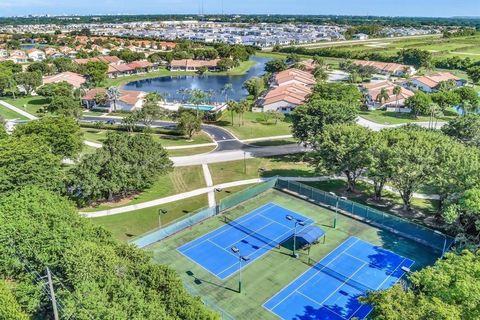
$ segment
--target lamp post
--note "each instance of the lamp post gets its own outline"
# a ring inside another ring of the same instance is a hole
[[[246,153],[245,151],[243,152],[244,156],[244,174],[248,173],[247,172],[246,157]]]
[[[297,227],[298,225],[303,226],[305,225],[305,222],[303,220],[297,219],[290,215],[288,215],[287,214],[286,219],[290,221],[294,221],[294,226],[293,245],[293,252],[292,256],[296,258],[298,257],[296,251],[296,233]]]
[[[438,234],[444,237],[444,242],[442,252],[441,258],[442,256],[442,259],[445,253],[446,248],[447,238],[445,234],[437,230],[434,230],[434,233]]]
[[[241,255],[240,251],[237,247],[233,246],[235,247],[231,247],[231,251],[235,253],[238,257],[239,261],[239,278],[238,289],[238,293],[241,293],[242,283],[242,261],[246,261],[245,262],[249,260],[249,258]]]
[[[159,227],[159,229],[162,225],[162,215],[165,215],[168,211],[164,209],[159,209],[158,211]]]

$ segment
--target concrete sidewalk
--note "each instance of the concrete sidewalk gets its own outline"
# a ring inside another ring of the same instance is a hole
[[[0,100],[0,104],[13,111],[25,117],[30,120],[36,120],[39,118],[35,116],[8,103],[2,100]]]

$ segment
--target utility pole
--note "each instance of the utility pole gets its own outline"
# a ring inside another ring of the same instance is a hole
[[[59,316],[58,313],[56,300],[54,291],[52,279],[50,271],[48,267],[47,268],[47,274],[48,282],[50,293],[52,304],[54,316],[54,320],[59,320]]]

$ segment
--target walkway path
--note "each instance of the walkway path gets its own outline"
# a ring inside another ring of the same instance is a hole
[[[218,185],[202,188],[191,191],[162,198],[154,200],[133,205],[126,206],[122,207],[99,211],[91,212],[80,212],[80,214],[86,217],[91,218],[99,217],[118,214],[129,212],[145,208],[148,208],[163,204],[177,201],[182,200],[211,192],[213,192],[215,188],[223,189],[232,187],[252,184],[264,182],[269,180],[271,178],[259,178],[255,179],[244,180],[220,184]]]
[[[0,100],[0,104],[13,111],[25,117],[30,120],[34,120],[38,119],[37,117],[29,113],[2,100]]]
[[[202,164],[202,168],[204,177],[207,187],[212,187],[213,185],[213,181],[209,168],[207,164]],[[213,189],[208,192],[208,199],[209,207],[211,208],[216,206],[215,194],[215,190]]]
[[[268,181],[273,178],[258,178],[231,182],[215,185],[213,185],[213,182],[207,181],[207,177],[210,173],[206,174],[204,168],[204,173],[207,184],[212,184],[206,187],[179,194],[166,197],[133,205],[92,212],[80,212],[80,214],[88,218],[92,218],[125,213],[141,209],[148,208],[172,202],[183,200],[200,195],[214,193],[216,188],[222,189],[245,185],[260,183]],[[280,177],[285,180],[304,182],[326,181],[334,179],[342,179],[341,177],[335,176],[321,176],[319,177]],[[438,199],[438,195],[428,194],[422,194],[414,193],[413,197],[423,199]],[[385,190],[392,192],[397,193],[392,187],[385,186]],[[367,178],[363,181],[370,182]]]

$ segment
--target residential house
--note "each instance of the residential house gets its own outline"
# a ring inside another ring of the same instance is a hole
[[[217,64],[219,60],[220,59],[206,60],[181,59],[183,60],[172,60],[168,66],[171,71],[196,71],[201,67],[205,67],[210,71],[217,71],[218,69]]]
[[[414,77],[408,81],[404,83],[404,86],[412,90],[421,90],[425,92],[430,93],[438,90],[439,87],[442,82],[452,82],[455,86],[460,87],[466,85],[466,80],[461,79],[451,73],[447,72],[438,72],[430,75]]]
[[[272,85],[277,86],[282,86],[292,84],[297,84],[310,87],[316,85],[316,80],[314,76],[310,73],[306,71],[303,71],[298,69],[292,68],[278,73],[274,76]]]
[[[14,62],[19,64],[23,64],[28,62],[28,58],[25,52],[21,50],[13,50],[10,54],[8,58],[5,60],[10,60]]]
[[[99,103],[96,98],[100,95],[106,95],[107,90],[103,88],[95,88],[88,91],[82,98],[82,104],[89,109],[98,109],[103,110],[108,112],[117,111],[126,111],[130,112],[135,110],[142,109],[147,93],[142,91],[134,91],[120,90],[120,95],[119,99],[115,102],[107,99],[104,103]]]
[[[312,59],[306,59],[308,60],[303,60],[298,63],[303,66],[304,66],[305,71],[313,74],[314,71],[317,65],[315,61]]]
[[[119,58],[115,56],[98,56],[98,57],[79,59],[74,59],[74,63],[79,64],[87,64],[87,63],[92,61],[94,62],[98,61],[103,62],[109,65],[119,65],[125,62]]]
[[[381,81],[379,82],[363,84],[362,89],[365,95],[365,103],[369,110],[386,109],[384,110],[395,112],[403,112],[407,113],[411,112],[411,109],[405,107],[405,100],[414,95],[414,92],[400,86],[389,81]],[[379,96],[382,91],[386,92],[389,98],[379,101]],[[394,87],[400,87],[400,92],[398,95],[394,93]]]
[[[390,63],[374,61],[358,60],[352,60],[353,64],[360,66],[369,66],[375,69],[377,73],[386,75],[401,76],[412,76],[416,73],[416,69],[412,66],[405,65],[396,63]]]
[[[77,89],[81,87],[86,81],[86,79],[81,75],[76,73],[70,72],[66,71],[68,72],[63,72],[55,75],[49,76],[43,78],[43,85],[51,83],[57,83],[65,81],[66,82],[70,84],[75,88]]]
[[[38,61],[42,61],[46,59],[46,55],[44,51],[37,49],[29,49],[28,51],[27,49],[27,54],[28,58],[36,62]]]
[[[298,106],[304,104],[312,92],[312,88],[296,83],[292,83],[276,87],[270,90],[262,97],[257,101],[257,106],[256,111],[268,112],[269,111],[279,111],[283,113],[288,113],[294,110]]]

